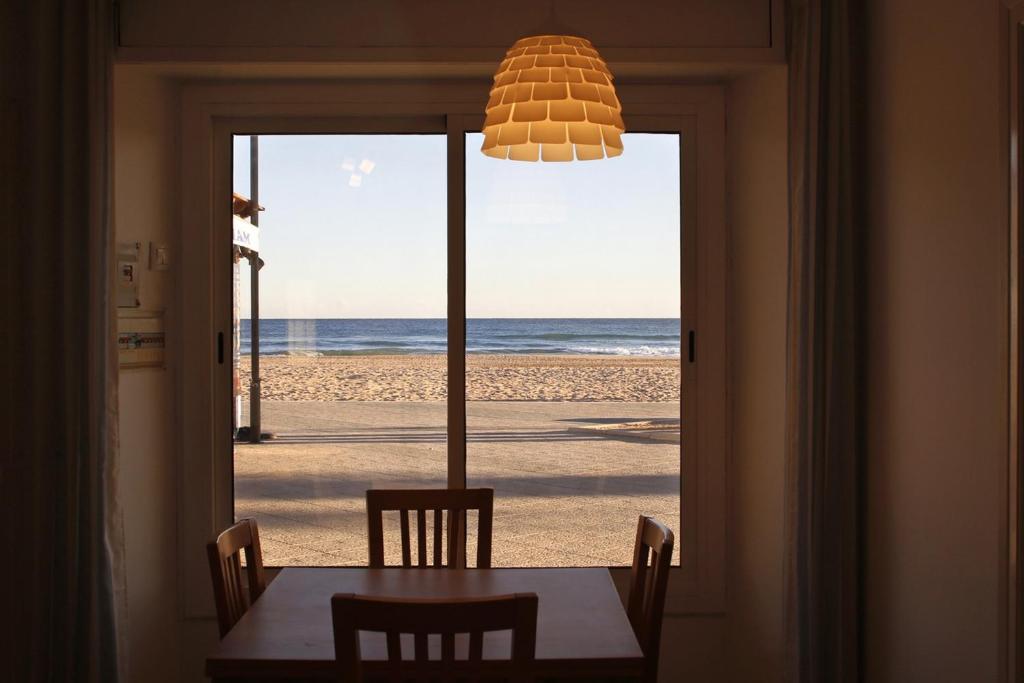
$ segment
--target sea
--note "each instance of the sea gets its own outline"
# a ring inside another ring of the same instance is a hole
[[[680,322],[678,318],[631,318],[497,319],[467,318],[466,347],[467,353],[488,354],[555,354],[647,356],[680,356]],[[260,319],[260,355],[325,355],[441,354],[447,351],[447,321],[443,319]],[[251,354],[251,321],[244,318],[241,322],[240,353]]]

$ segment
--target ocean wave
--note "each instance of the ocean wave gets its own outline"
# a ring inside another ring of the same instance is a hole
[[[556,354],[570,354],[572,351],[564,347],[543,346],[533,347],[490,345],[469,345],[467,342],[467,353],[502,355],[514,355],[543,354],[551,355]]]
[[[417,347],[368,347],[370,348],[346,349],[334,349],[321,351],[324,356],[349,356],[372,355],[433,355],[447,353],[444,349]]]
[[[573,352],[584,354],[607,355],[624,355],[631,356],[635,355],[646,356],[680,356],[680,347],[662,346],[630,346],[626,347],[620,346],[615,347],[576,347]]]
[[[553,341],[594,340],[615,340],[619,339],[628,340],[634,339],[639,340],[680,340],[680,334],[629,334],[607,333],[553,333],[523,334],[502,334],[484,335],[495,339],[518,340],[528,341],[532,340]]]

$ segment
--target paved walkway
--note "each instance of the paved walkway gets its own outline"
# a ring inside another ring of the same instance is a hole
[[[605,566],[630,564],[637,514],[654,515],[674,529],[679,529],[679,445],[636,438],[623,438],[569,428],[679,416],[679,403],[471,402],[467,405],[467,485],[495,488],[493,560],[494,566]],[[263,402],[264,429],[277,433],[277,440],[259,445],[237,444],[235,454],[235,490],[236,516],[255,516],[260,524],[265,564],[270,565],[365,565],[367,553],[364,495],[367,488],[439,487],[446,486],[446,404],[437,402]],[[387,561],[398,562],[397,514],[386,530]]]

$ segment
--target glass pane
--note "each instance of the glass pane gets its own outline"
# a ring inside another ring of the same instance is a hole
[[[364,497],[367,488],[446,486],[447,478],[446,433],[446,140],[444,135],[273,135],[258,137],[259,240],[259,355],[261,431],[270,434],[258,444],[249,443],[252,344],[250,252],[236,246],[236,438],[234,454],[235,516],[257,518],[266,565],[366,565],[367,549]],[[238,136],[234,141],[236,193],[250,197],[250,137]]]
[[[638,514],[653,515],[678,532],[680,511],[680,140],[677,134],[626,134],[624,155],[613,159],[566,163],[527,163],[492,159],[479,152],[483,136],[473,133],[466,139],[467,321],[467,485],[494,487],[496,496],[493,548],[495,566],[610,566],[631,564]]]

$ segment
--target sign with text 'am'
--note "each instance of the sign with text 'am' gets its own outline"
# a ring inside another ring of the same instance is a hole
[[[259,252],[259,228],[251,223],[237,216],[233,216],[233,245],[243,247],[255,252]]]

